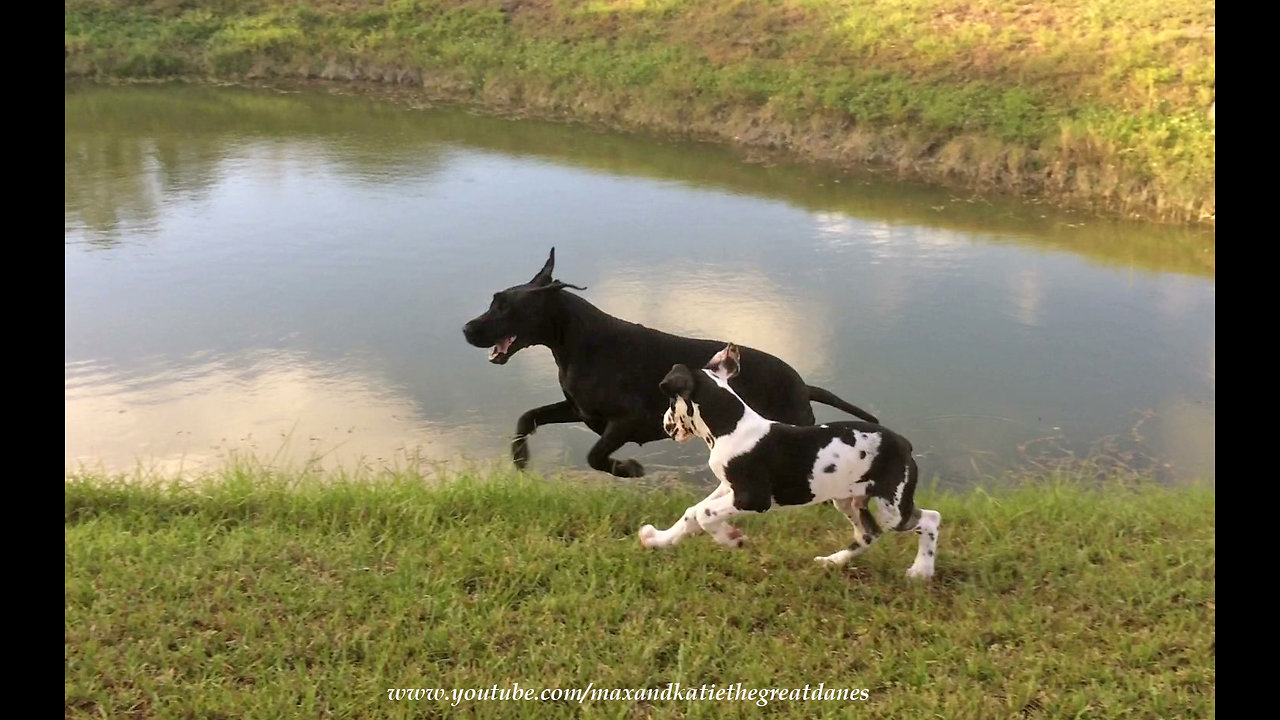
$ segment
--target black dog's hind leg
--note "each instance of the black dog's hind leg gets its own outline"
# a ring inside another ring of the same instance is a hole
[[[632,438],[633,427],[629,424],[615,420],[609,421],[599,439],[588,453],[588,463],[594,469],[610,473],[618,477],[640,477],[644,475],[644,470],[641,464],[634,459],[616,460],[610,456]]]
[[[859,498],[851,498],[833,499],[833,505],[849,518],[854,530],[854,539],[848,548],[826,556],[818,556],[813,559],[824,565],[842,566],[871,546],[881,534],[881,530],[875,519],[866,507],[868,499],[864,496]]]
[[[525,469],[529,458],[527,443],[527,437],[535,432],[537,427],[550,424],[580,422],[582,418],[572,404],[567,400],[532,409],[522,414],[518,420],[515,437],[512,443],[512,454],[514,463],[517,468]]]

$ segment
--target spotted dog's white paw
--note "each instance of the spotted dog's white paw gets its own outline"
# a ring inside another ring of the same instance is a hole
[[[640,528],[638,534],[640,543],[643,548],[650,549],[656,547],[654,540],[658,532],[654,526],[650,524],[646,524]]]
[[[934,567],[930,564],[924,564],[916,563],[907,569],[905,574],[908,579],[926,581],[930,579],[934,573]]]
[[[821,565],[828,567],[841,567],[848,563],[853,555],[850,550],[842,550],[827,556],[815,556],[814,561]]]

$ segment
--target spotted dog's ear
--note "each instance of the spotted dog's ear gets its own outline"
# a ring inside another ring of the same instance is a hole
[[[682,364],[675,364],[658,386],[666,396],[671,398],[680,397],[688,399],[694,390],[695,380],[693,375],[689,368]]]
[[[735,343],[728,343],[725,348],[712,357],[705,368],[711,371],[718,377],[727,381],[738,374],[740,366],[740,352]]]
[[[547,260],[542,268],[531,280],[529,284],[537,286],[547,285],[551,283],[555,262],[555,248],[552,247]]]

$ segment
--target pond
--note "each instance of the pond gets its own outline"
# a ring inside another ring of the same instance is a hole
[[[1179,482],[1214,478],[1216,408],[1215,231],[1113,221],[897,181],[880,174],[797,165],[697,142],[647,138],[564,124],[495,118],[324,93],[185,86],[107,87],[65,87],[65,469],[199,469],[245,452],[283,465],[308,461],[341,466],[501,460],[521,411],[562,399],[549,351],[530,347],[501,367],[462,340],[461,325],[485,309],[493,291],[530,279],[555,245],[558,278],[590,288],[581,294],[606,312],[670,332],[734,341],[778,354],[814,383],[878,414],[883,422],[914,441],[924,477],[958,485],[989,473],[1065,458],[1106,457]],[[536,470],[582,469],[594,435],[582,425],[543,427],[530,443]],[[617,452],[666,471],[703,467],[706,448],[660,442]],[[840,412],[816,405],[820,420],[839,419]]]

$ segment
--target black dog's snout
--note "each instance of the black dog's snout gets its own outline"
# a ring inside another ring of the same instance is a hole
[[[462,330],[464,337],[468,342],[473,344],[476,342],[477,324],[475,320],[467,322],[463,327]]]

